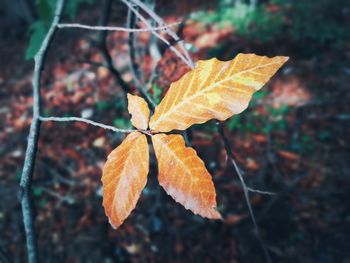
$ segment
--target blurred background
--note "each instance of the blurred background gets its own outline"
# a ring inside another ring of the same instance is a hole
[[[222,60],[232,59],[239,52],[250,52],[268,56],[285,55],[291,58],[265,87],[255,95],[249,107],[245,112],[226,121],[225,130],[248,186],[277,193],[272,196],[251,193],[251,201],[260,229],[262,239],[274,262],[350,262],[349,244],[350,240],[350,106],[349,102],[350,64],[350,4],[348,0],[264,0],[174,1],[144,1],[167,22],[183,22],[175,30],[185,40],[186,46],[194,60],[216,57]],[[46,262],[266,262],[247,209],[241,185],[233,168],[226,163],[226,155],[214,121],[206,124],[193,126],[190,132],[190,141],[212,174],[217,193],[218,207],[223,216],[224,221],[211,221],[195,216],[167,196],[158,184],[155,158],[152,153],[148,183],[136,208],[122,226],[116,231],[111,228],[101,205],[101,169],[109,152],[121,142],[124,136],[81,123],[43,123],[41,133],[32,188],[35,204],[35,224],[38,237],[40,259]],[[0,262],[26,262],[25,240],[20,207],[17,194],[31,118],[33,58],[52,20],[56,0],[3,0],[0,9],[0,155]],[[57,34],[47,56],[42,82],[42,107],[44,116],[79,116],[121,128],[131,127],[124,93],[114,75],[103,65],[104,58],[101,48],[101,33],[74,29],[61,29]],[[154,79],[147,88],[154,100],[159,102],[171,83],[190,70],[161,43],[147,33],[137,33],[135,37],[136,60],[142,77]],[[110,1],[108,25],[126,26],[127,7],[120,1],[68,0],[62,21],[96,25],[101,22]],[[127,85],[134,91],[133,76],[129,70],[128,33],[112,32],[107,35],[106,44],[116,69]]]

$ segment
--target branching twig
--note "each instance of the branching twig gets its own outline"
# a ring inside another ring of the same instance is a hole
[[[143,96],[153,109],[155,104],[148,96],[145,90],[144,83],[139,80],[137,73],[133,55],[134,49],[132,36],[134,32],[150,32],[163,42],[187,65],[193,69],[194,64],[182,40],[169,27],[175,24],[166,25],[162,19],[152,10],[139,0],[121,0],[129,7],[129,16],[132,12],[148,27],[145,29],[135,29],[135,20],[129,20],[129,28],[107,26],[112,0],[105,0],[103,7],[103,16],[100,22],[100,26],[91,26],[79,24],[59,24],[60,16],[62,12],[65,0],[58,0],[54,18],[50,28],[38,52],[35,57],[35,64],[33,80],[33,118],[30,129],[26,153],[20,185],[20,194],[26,238],[28,254],[28,262],[33,263],[38,262],[37,246],[33,220],[33,215],[30,190],[39,136],[40,126],[41,121],[49,121],[66,122],[77,121],[82,122],[116,132],[125,133],[135,132],[136,130],[121,129],[79,117],[40,117],[40,80],[46,54],[57,28],[78,28],[92,30],[102,30],[99,34],[99,44],[106,66],[115,77],[118,82],[125,93],[130,92],[130,88],[114,65],[112,58],[107,48],[106,39],[108,31],[123,31],[131,33],[129,42],[131,62],[131,70],[134,76],[135,84],[139,91],[141,96]],[[222,126],[219,126],[219,131],[225,146],[228,156],[236,171],[243,188],[245,199],[260,243],[263,249],[268,262],[271,262],[269,254],[261,238],[249,197],[249,192],[254,192],[264,194],[274,194],[272,193],[248,188],[234,158],[234,156],[224,132]],[[165,30],[179,45],[183,53],[178,50],[165,38],[156,31]],[[147,20],[137,9],[134,5],[140,8],[160,25],[157,27],[152,27]],[[150,135],[149,131],[140,131],[146,134]]]
[[[156,27],[148,28],[130,28],[111,26],[92,26],[83,24],[73,23],[62,23],[57,25],[58,28],[71,28],[82,29],[98,31],[111,31],[132,32],[144,32],[157,31],[161,31],[166,29],[170,27],[176,26],[180,24],[179,22],[175,22],[177,23],[173,23]]]
[[[229,159],[233,165],[241,183],[243,189],[244,195],[246,202],[255,230],[257,237],[265,255],[267,262],[271,263],[272,262],[269,254],[267,250],[260,234],[259,228],[251,205],[249,194],[249,189],[246,184],[239,168],[234,158],[234,155],[229,142],[224,133],[223,124],[219,124],[219,133],[223,141],[227,155]]]
[[[165,30],[175,41],[179,45],[185,56],[187,61],[189,62],[189,66],[193,69],[195,65],[190,56],[189,53],[184,44],[184,40],[180,39],[178,35],[168,27]],[[159,16],[151,9],[147,7],[144,3],[139,0],[131,0],[134,4],[138,6],[144,11],[161,26],[165,26],[166,25],[163,19]]]
[[[121,87],[125,94],[124,95],[131,92],[131,90],[129,86],[124,80],[119,72],[114,65],[113,60],[108,50],[106,40],[108,31],[101,31],[100,30],[98,40],[99,38],[99,42],[98,44],[107,67],[113,75]],[[103,11],[102,16],[100,22],[99,21],[100,26],[106,26],[108,23],[109,17],[112,1],[110,0],[105,0],[104,2],[103,0],[102,13]]]
[[[138,130],[128,129],[121,129],[111,126],[96,122],[88,119],[77,117],[40,117],[38,118],[42,121],[47,121],[66,122],[82,122],[95,126],[105,129],[110,130],[115,132],[124,133],[130,133]]]
[[[26,240],[28,256],[28,262],[33,263],[38,262],[37,243],[35,231],[31,198],[31,184],[35,162],[40,129],[40,122],[39,118],[40,114],[40,86],[41,72],[43,68],[47,50],[51,43],[57,28],[63,8],[65,0],[58,0],[56,5],[55,16],[42,44],[34,58],[35,64],[33,79],[32,83],[33,87],[33,119],[30,128],[26,152],[20,184],[20,196]]]
[[[156,31],[152,31],[152,33],[167,45],[168,45],[170,50],[174,52],[183,62],[191,68],[193,69],[194,67],[193,63],[190,61],[174,47],[170,44],[170,42],[158,33]],[[153,28],[152,27],[148,22],[147,19],[142,16],[138,11],[130,2],[126,0],[122,0],[128,7],[131,11],[133,11],[138,18],[149,28]]]
[[[149,106],[149,108],[153,111],[156,105],[155,103],[148,94],[145,88],[145,84],[143,80],[142,82],[140,76],[138,69],[138,66],[136,62],[135,51],[135,37],[134,33],[130,31],[129,34],[128,44],[129,48],[130,70],[133,76],[133,80],[136,87],[140,94],[146,101]],[[130,9],[128,10],[127,25],[128,27],[134,29],[136,22],[136,18],[134,13],[132,13]]]
[[[141,82],[140,75],[139,66],[137,62],[136,63],[135,44],[135,33],[131,31],[130,31],[128,35],[128,45],[129,51],[130,67],[130,71],[132,72],[134,79],[135,77],[134,82],[138,84],[138,85],[142,85]],[[127,19],[127,23],[126,23],[128,28],[135,29],[137,20],[134,13],[129,9],[128,10]]]

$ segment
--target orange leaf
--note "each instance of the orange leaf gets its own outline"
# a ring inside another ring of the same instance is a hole
[[[295,153],[289,151],[279,150],[278,152],[280,156],[281,156],[289,160],[294,161],[298,161],[300,158],[300,156]]]
[[[214,186],[212,179],[203,162],[197,155],[194,149],[186,146],[182,136],[180,135],[172,135],[159,134],[151,136],[158,162],[158,179],[160,184],[164,189],[170,195],[187,209],[189,209],[194,213],[208,218],[217,219],[222,218],[218,211],[216,211],[216,195]]]
[[[107,161],[104,166],[102,179],[103,189],[103,206],[111,224],[115,228],[119,227],[135,207],[142,191],[146,184],[147,180],[149,157],[147,140],[146,136],[138,132],[130,133],[119,146],[109,154]]]
[[[138,129],[142,130],[146,130],[148,126],[150,111],[146,102],[144,99],[138,96],[134,95],[132,95],[128,93],[127,95],[128,103],[128,110],[131,115],[132,115],[131,120],[132,125]]]
[[[179,130],[183,130],[194,124],[198,124],[203,123],[211,119],[225,120],[233,115],[241,112],[246,109],[253,93],[261,88],[289,58],[280,56],[270,58],[253,54],[238,54],[235,59],[226,62],[215,59],[198,61],[194,70],[187,73],[179,80],[171,84],[169,90],[159,105],[155,108],[155,112],[150,121],[150,126],[151,130],[163,132],[168,132],[175,129]]]

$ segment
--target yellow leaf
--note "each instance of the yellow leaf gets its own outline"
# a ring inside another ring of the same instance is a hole
[[[132,125],[138,129],[142,130],[146,130],[148,127],[148,123],[149,119],[150,111],[146,102],[144,99],[138,96],[134,95],[132,95],[128,93],[127,95],[128,103],[128,110],[131,115],[132,115],[131,120]]]
[[[197,156],[196,151],[192,148],[186,147],[182,135],[172,135],[158,134],[152,136],[152,140],[158,162],[158,179],[160,184],[164,189],[170,195],[187,209],[189,209],[194,213],[208,218],[217,219],[222,218],[218,211],[216,211],[216,195],[214,185],[211,176],[207,170],[202,160]]]
[[[211,119],[225,120],[233,115],[241,112],[246,109],[253,93],[261,88],[289,58],[280,56],[270,58],[253,54],[238,54],[233,60],[225,62],[220,61],[215,58],[203,61],[198,61],[194,70],[187,73],[179,80],[171,84],[167,93],[159,105],[155,108],[155,112],[150,121],[150,129],[155,131],[164,132],[168,132],[172,130],[184,130],[194,124],[198,124],[203,123]]]
[[[107,161],[104,166],[102,179],[103,189],[103,205],[105,212],[109,219],[110,224],[115,228],[119,227],[135,207],[141,193],[147,182],[147,176],[149,169],[149,158],[148,145],[146,136],[138,132],[130,133],[119,146],[109,154]]]

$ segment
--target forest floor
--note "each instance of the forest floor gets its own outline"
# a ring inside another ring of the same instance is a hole
[[[251,200],[265,245],[275,262],[350,262],[349,244],[350,238],[350,123],[349,87],[350,79],[350,44],[342,51],[321,50],[317,55],[305,57],[287,43],[253,43],[239,38],[232,29],[210,27],[189,20],[183,30],[184,41],[192,44],[193,59],[206,59],[214,55],[226,61],[239,52],[253,52],[258,54],[290,56],[290,60],[254,99],[250,108],[238,117],[227,122],[227,134],[248,186],[277,193],[272,196],[251,193]],[[214,122],[191,128],[191,142],[213,176],[219,208],[224,221],[210,221],[194,215],[172,200],[157,183],[156,161],[152,152],[148,183],[136,208],[122,226],[116,231],[111,228],[101,206],[101,169],[109,152],[121,142],[123,136],[80,123],[43,123],[36,162],[33,185],[35,208],[35,223],[39,239],[40,255],[44,262],[266,262],[248,213],[241,186],[233,168],[226,163],[225,152]],[[123,127],[130,126],[126,105],[122,91],[107,69],[90,65],[86,61],[102,61],[99,51],[90,44],[95,35],[86,31],[62,31],[56,37],[48,55],[42,83],[43,114],[47,116],[83,116],[102,123]],[[26,255],[21,212],[17,194],[31,117],[32,97],[31,83],[33,63],[23,61],[27,41],[23,38],[3,38],[0,45],[1,64],[0,71],[0,248],[15,262],[24,262]],[[172,81],[176,80],[188,69],[167,50],[158,67],[154,88],[164,93]],[[117,67],[126,81],[132,85],[132,75],[128,72],[127,33],[110,33],[108,39],[108,46]],[[140,52],[147,52],[141,48],[149,39],[148,32],[139,35]],[[150,57],[146,54],[141,68],[148,76]],[[175,21],[179,17],[167,16],[166,21]],[[82,21],[94,22],[93,18],[81,17]]]

